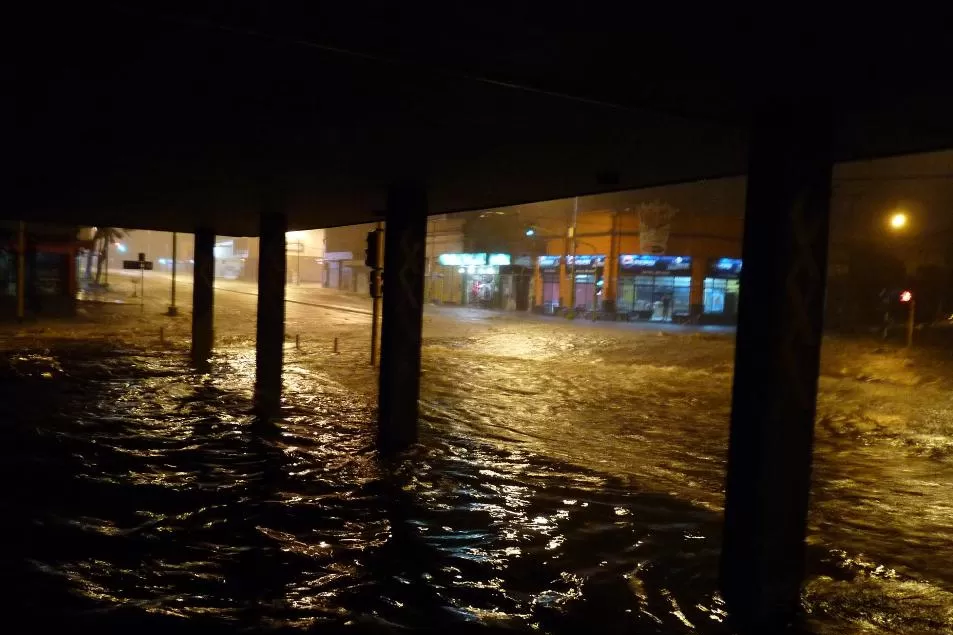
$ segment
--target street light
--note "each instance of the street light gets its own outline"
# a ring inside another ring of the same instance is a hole
[[[894,230],[900,230],[904,229],[907,225],[909,220],[907,214],[901,211],[893,213],[890,217],[889,221],[890,227]]]

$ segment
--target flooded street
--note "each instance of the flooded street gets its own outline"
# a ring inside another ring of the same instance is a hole
[[[725,616],[716,588],[733,355],[731,332],[511,317],[491,311],[428,308],[426,313],[420,445],[396,463],[381,463],[374,452],[375,376],[368,362],[365,301],[289,289],[284,418],[270,425],[249,415],[254,374],[254,298],[235,286],[216,295],[217,356],[210,375],[191,374],[184,365],[188,318],[159,318],[154,307],[89,305],[80,324],[4,331],[0,391],[6,414],[0,430],[0,476],[10,492],[2,510],[10,545],[3,568],[11,573],[7,601],[20,608],[14,633],[86,626],[99,632],[294,632],[321,627],[326,632],[586,632],[625,633],[723,633]],[[818,414],[804,631],[816,633],[945,633],[953,630],[953,369],[950,353],[879,348],[875,341],[829,340],[825,343]]]

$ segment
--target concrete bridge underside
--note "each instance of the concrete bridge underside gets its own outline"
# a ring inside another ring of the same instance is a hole
[[[9,219],[196,232],[192,363],[205,365],[212,351],[210,265],[215,234],[262,235],[259,279],[269,287],[258,295],[258,361],[256,406],[264,418],[276,414],[280,404],[285,230],[386,220],[387,227],[379,441],[382,452],[398,452],[416,440],[425,215],[748,173],[748,186],[730,448],[721,585],[730,613],[741,631],[774,633],[797,615],[803,563],[826,261],[831,162],[953,147],[953,92],[941,64],[952,58],[948,38],[893,23],[888,31],[830,17],[793,16],[782,25],[746,15],[698,15],[698,24],[643,14],[516,15],[476,9],[464,17],[402,7],[386,15],[337,7],[259,12],[156,8],[147,1],[134,10],[84,7],[60,14],[39,2],[24,10],[14,43],[18,46],[14,200],[3,209]]]

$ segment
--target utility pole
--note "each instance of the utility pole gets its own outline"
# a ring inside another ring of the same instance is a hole
[[[908,304],[908,314],[906,328],[906,344],[907,348],[911,348],[913,343],[915,320],[915,298],[911,295]]]
[[[576,303],[576,289],[575,266],[576,249],[577,247],[576,237],[578,206],[578,196],[574,198],[572,218],[572,225],[569,231],[571,243],[570,283],[570,310],[574,312]]]
[[[176,297],[176,283],[177,261],[177,233],[173,231],[172,238],[172,257],[171,280],[171,302],[167,312],[169,316],[177,316]]]

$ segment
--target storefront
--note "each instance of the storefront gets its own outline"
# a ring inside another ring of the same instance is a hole
[[[23,308],[27,317],[46,315],[72,315],[75,311],[78,286],[77,275],[77,254],[81,248],[91,246],[88,242],[76,240],[78,228],[28,223],[24,228],[23,281]],[[16,317],[18,311],[19,247],[18,224],[10,222],[0,223],[0,318]]]
[[[500,308],[513,311],[526,311],[529,306],[529,295],[532,279],[532,269],[524,264],[499,265],[500,295],[501,301]]]
[[[574,287],[574,306],[578,311],[599,310],[601,307],[603,286],[604,282],[603,277],[605,262],[605,255],[578,255],[566,257],[567,274],[571,276]]]
[[[738,302],[740,290],[739,280],[742,267],[742,260],[729,258],[717,258],[710,261],[708,275],[704,280],[703,295],[703,321],[711,323],[734,323],[737,319]]]
[[[442,254],[438,256],[438,263],[441,270],[436,273],[444,281],[459,280],[459,286],[454,289],[443,289],[444,294],[457,297],[460,304],[485,308],[503,308],[503,303],[500,273],[500,267],[510,266],[511,257],[507,254],[472,253],[474,254]],[[451,275],[454,271],[457,275]]]
[[[690,314],[691,256],[621,255],[619,259],[619,270],[617,310],[639,319],[658,321],[671,321],[675,318],[687,318]]]
[[[547,255],[538,257],[538,261],[539,273],[541,281],[541,297],[537,299],[536,303],[544,313],[553,313],[560,308],[561,304],[560,289],[560,269],[561,261],[559,256],[551,256]]]

